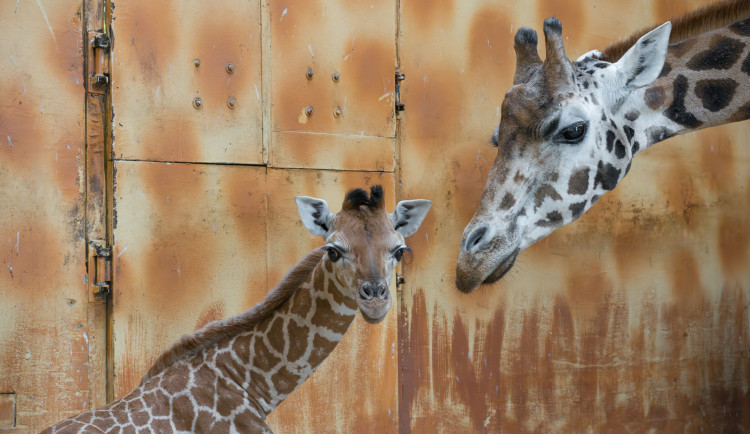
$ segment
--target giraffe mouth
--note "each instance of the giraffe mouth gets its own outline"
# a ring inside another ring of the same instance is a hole
[[[508,273],[513,266],[517,257],[519,253],[519,249],[516,249],[498,265],[498,267],[481,283],[486,284],[491,284],[496,282]]]
[[[386,317],[387,311],[383,315],[378,318],[372,317],[365,313],[361,311],[362,315],[362,316],[367,323],[372,324],[377,324],[383,321],[384,318]]]

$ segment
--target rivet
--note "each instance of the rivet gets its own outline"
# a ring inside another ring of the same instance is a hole
[[[342,114],[342,110],[338,107],[336,107],[333,112],[334,116],[335,117],[337,118],[341,116]]]
[[[338,82],[340,78],[340,74],[338,72],[334,72],[332,75],[332,79],[334,82]]]
[[[229,108],[234,108],[236,104],[236,99],[233,97],[229,97],[227,101],[227,104]]]
[[[201,108],[202,106],[202,101],[200,97],[196,97],[193,101],[193,106],[197,109]]]
[[[311,68],[308,68],[306,72],[306,76],[308,80],[311,80],[313,78],[314,74]]]
[[[309,106],[305,108],[305,115],[309,117],[313,115],[313,107],[311,106]]]
[[[227,73],[231,73],[230,74],[234,72],[235,67],[230,61],[228,64],[227,62],[226,69]]]
[[[195,59],[194,62],[193,61],[195,67],[199,67],[201,63],[202,62],[198,59]]]

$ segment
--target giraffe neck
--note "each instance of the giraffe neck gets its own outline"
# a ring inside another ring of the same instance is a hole
[[[750,119],[750,17],[729,26],[674,44],[669,47],[664,67],[660,76],[650,85],[634,92],[622,109],[626,124],[634,134],[630,141],[634,153],[675,135],[715,126]]]
[[[225,359],[226,365],[218,367],[243,380],[238,382],[247,392],[254,405],[265,417],[311,375],[341,340],[356,316],[357,308],[353,289],[335,275],[331,261],[325,255],[308,278],[296,292],[268,317],[251,330],[236,337],[230,344],[238,359]]]

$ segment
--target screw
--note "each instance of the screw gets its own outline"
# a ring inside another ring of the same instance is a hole
[[[236,99],[233,97],[229,97],[227,101],[227,104],[229,108],[234,108],[236,104]]]
[[[338,107],[337,106],[334,110],[333,115],[334,113],[334,117],[339,118],[342,114],[342,110]]]
[[[199,67],[201,63],[202,62],[198,59],[195,59],[194,62],[193,61],[195,67]]]
[[[332,79],[334,82],[338,82],[340,78],[340,74],[338,72],[334,72],[332,75]]]
[[[312,79],[314,74],[311,68],[308,68],[306,72],[306,76],[308,80],[310,80]]]
[[[305,108],[305,115],[309,117],[313,115],[313,107],[311,106],[309,106]]]
[[[193,106],[197,109],[201,108],[202,106],[202,101],[200,97],[196,97],[193,101]]]
[[[227,73],[231,74],[232,72],[233,74],[235,66],[230,62],[228,64],[227,62],[226,69]]]

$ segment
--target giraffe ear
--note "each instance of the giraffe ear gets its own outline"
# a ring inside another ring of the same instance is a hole
[[[326,201],[325,200],[304,196],[297,196],[295,198],[302,221],[306,228],[314,235],[325,237],[329,232],[334,215],[330,212]]]
[[[660,74],[664,65],[671,31],[671,22],[666,22],[643,36],[611,68],[617,76],[616,78],[623,87],[634,89],[648,85],[654,81]]]
[[[400,233],[402,236],[407,237],[415,233],[421,224],[432,204],[429,200],[418,199],[412,200],[402,201],[398,203],[395,210],[390,215],[390,219],[396,232]]]

